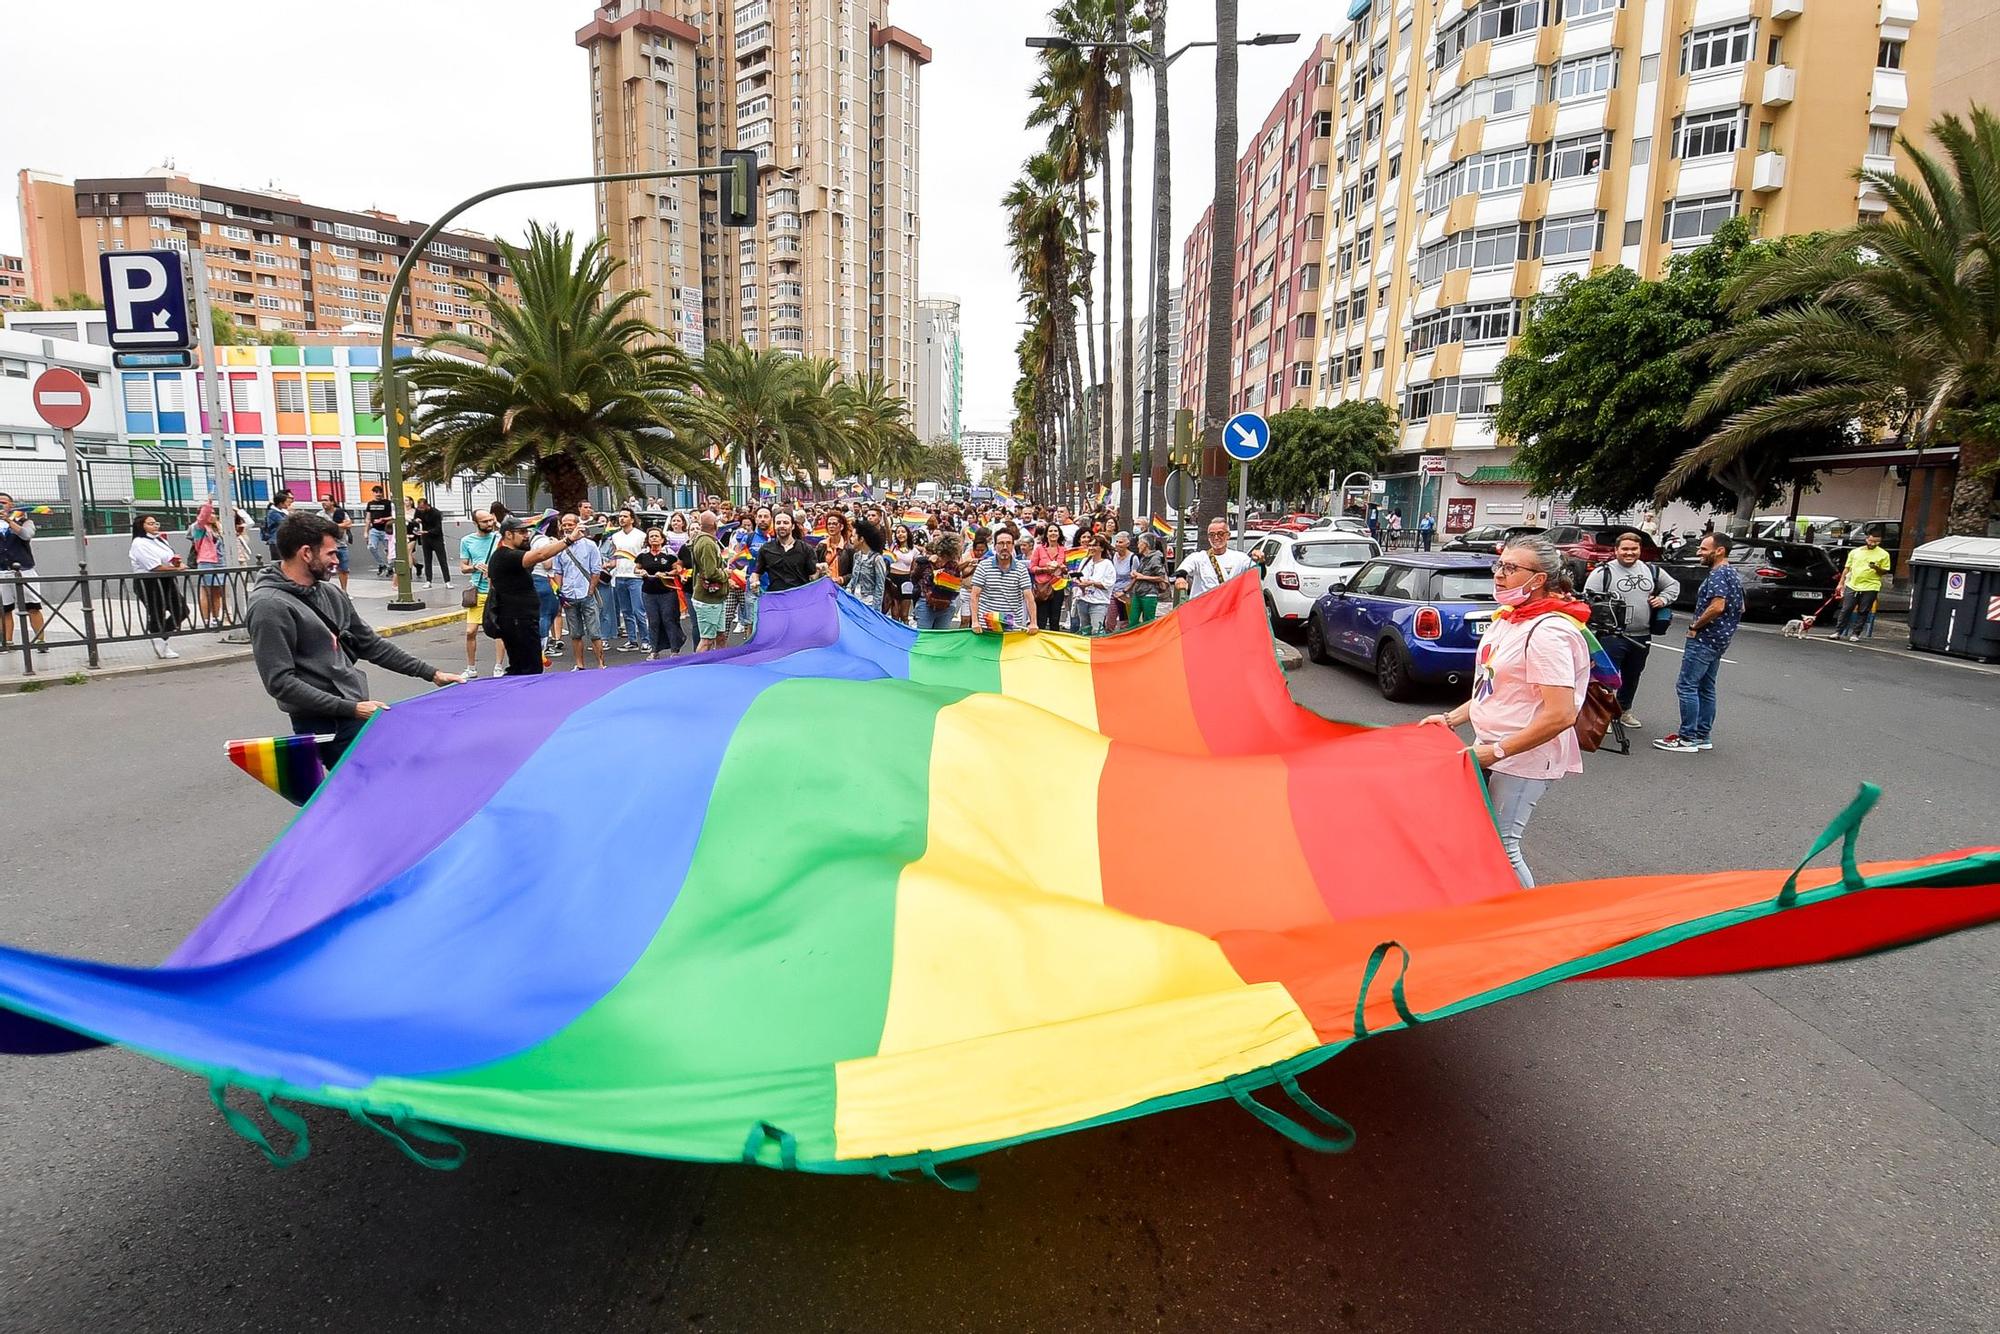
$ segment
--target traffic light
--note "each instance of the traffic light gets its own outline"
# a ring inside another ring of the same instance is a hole
[[[753,150],[727,149],[720,152],[721,165],[731,168],[730,174],[722,180],[719,193],[720,203],[719,212],[722,225],[730,227],[751,227],[757,223],[757,175],[760,157]]]

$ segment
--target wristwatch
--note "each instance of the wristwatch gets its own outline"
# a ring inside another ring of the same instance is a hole
[[[1503,743],[1497,739],[1490,744],[1495,759],[1502,759],[1506,757],[1506,752]]]

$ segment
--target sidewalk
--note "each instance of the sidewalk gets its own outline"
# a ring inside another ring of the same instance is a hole
[[[21,689],[173,671],[219,663],[248,662],[252,654],[243,630],[230,631],[243,642],[228,643],[221,633],[184,630],[170,639],[178,659],[158,659],[148,640],[100,644],[98,669],[88,668],[85,646],[56,644],[35,655],[33,675],[26,673],[18,645],[0,656],[0,693],[17,693]],[[362,619],[386,636],[402,635],[449,624],[463,618],[459,588],[415,589],[415,596],[426,604],[421,610],[391,613],[386,606],[393,593],[393,582],[355,574],[347,591]]]

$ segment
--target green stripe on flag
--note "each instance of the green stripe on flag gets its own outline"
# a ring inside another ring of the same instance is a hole
[[[825,1160],[834,1156],[835,1062],[876,1054],[886,1011],[893,954],[896,888],[904,866],[922,856],[928,839],[930,753],[938,711],[964,695],[903,682],[794,679],[771,686],[751,705],[729,742],[684,886],[658,934],[623,980],[561,1032],[512,1058],[431,1079],[384,1079],[368,1087],[365,1097],[405,1101],[422,1115],[540,1138],[697,1159],[735,1159],[760,1121],[796,1137],[800,1157]],[[837,766],[853,756],[823,746],[836,719],[840,734],[872,737],[867,773],[845,784]],[[618,873],[632,876],[634,893],[648,892],[644,846],[621,850]],[[662,799],[674,800],[671,780],[662,773]]]

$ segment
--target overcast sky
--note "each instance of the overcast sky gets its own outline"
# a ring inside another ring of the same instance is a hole
[[[197,181],[255,188],[278,187],[325,206],[381,209],[418,221],[495,182],[587,172],[590,160],[585,57],[572,38],[595,8],[588,0],[347,0],[336,9],[253,0],[77,0],[77,4],[6,5],[7,76],[0,78],[0,159],[11,195],[15,171],[28,166],[72,177],[135,175],[169,160]],[[1036,141],[1022,126],[1034,61],[1021,39],[1044,28],[1046,5],[1035,0],[890,0],[889,20],[922,38],[936,53],[922,80],[921,283],[924,294],[951,294],[963,301],[967,428],[1004,429],[1010,412],[1018,307],[998,201]],[[1180,244],[1212,193],[1213,55],[1196,49],[1172,67],[1175,281]],[[1298,45],[1242,51],[1240,114],[1246,138],[1309,50],[1310,39],[1340,20],[1328,0],[1241,0],[1240,33],[1299,31]],[[511,238],[531,216],[587,229],[592,219],[587,189],[503,198],[467,215],[464,226]],[[1169,0],[1170,44],[1213,36],[1213,0]],[[1136,196],[1143,219],[1150,173],[1151,86],[1141,83]],[[0,212],[0,252],[19,253],[19,214],[11,198]],[[1145,273],[1143,227],[1135,272]]]

